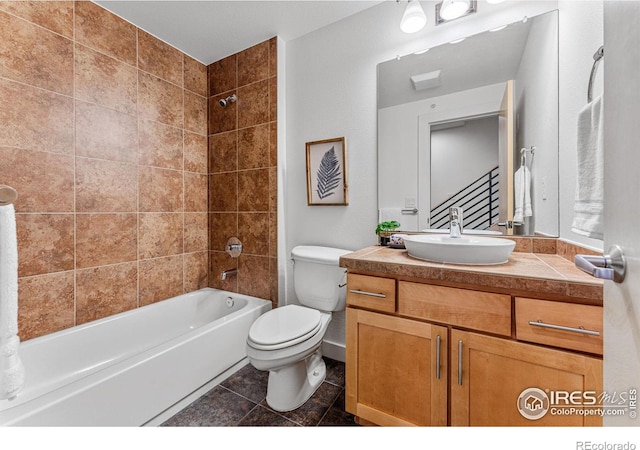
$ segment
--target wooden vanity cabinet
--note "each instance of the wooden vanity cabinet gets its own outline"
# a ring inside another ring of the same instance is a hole
[[[566,350],[562,348],[598,354],[601,345],[601,336],[580,335],[537,327],[529,331],[529,322],[550,321],[551,317],[563,327],[602,329],[602,307],[550,302],[550,313],[541,314],[545,305],[542,300],[515,298],[507,295],[395,280],[390,278],[348,273],[346,356],[346,408],[348,412],[377,425],[460,426],[593,426],[602,424],[599,416],[574,414],[566,415],[547,414],[538,420],[526,419],[518,410],[518,398],[527,389],[602,392],[602,360],[596,356]],[[575,321],[577,310],[583,319],[579,323]],[[526,343],[518,341],[518,333]]]
[[[445,426],[447,422],[447,400],[448,374],[447,365],[448,331],[446,327],[354,308],[347,308],[347,379],[346,410],[359,417],[379,425],[394,426]]]
[[[560,415],[549,412],[539,419],[533,420],[526,418],[519,412],[517,400],[524,391],[530,388],[537,388],[546,392],[559,390],[573,392],[591,391],[600,393],[602,388],[602,360],[590,356],[549,348],[453,329],[451,333],[451,425],[456,426],[599,426],[603,423],[599,416],[574,414]]]

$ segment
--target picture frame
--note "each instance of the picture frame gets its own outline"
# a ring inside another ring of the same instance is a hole
[[[306,142],[306,164],[308,205],[331,206],[348,206],[347,162],[346,153],[346,137],[340,137],[331,139],[310,142]]]

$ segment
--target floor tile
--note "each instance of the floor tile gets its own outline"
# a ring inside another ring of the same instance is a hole
[[[324,358],[326,366],[326,377],[325,381],[338,386],[345,387],[345,364],[342,362],[327,358]]]
[[[234,426],[256,406],[255,404],[239,395],[220,386],[217,386],[164,423],[163,426]]]
[[[318,425],[321,426],[358,426],[355,422],[355,417],[351,414],[345,411],[345,391],[344,388],[327,412]]]
[[[266,401],[266,397],[269,373],[255,369],[250,363],[230,376],[220,384],[186,407],[161,425],[177,427],[198,426],[265,426],[270,427],[293,426],[355,426],[354,416],[345,411],[345,376],[344,363],[325,358],[327,369],[326,379],[308,401],[297,410],[286,412],[278,412],[269,407]]]
[[[237,424],[239,426],[267,426],[271,427],[278,426],[300,426],[279,414],[278,414],[271,410],[258,405]]]
[[[269,372],[255,369],[251,364],[248,364],[222,382],[221,385],[232,391],[237,393],[258,404],[266,398]]]
[[[292,411],[286,412],[280,412],[281,415],[303,426],[313,426],[317,425],[328,410],[333,404],[335,400],[341,392],[342,388],[325,382],[318,389],[307,402],[300,407]],[[268,407],[265,401],[260,405]]]

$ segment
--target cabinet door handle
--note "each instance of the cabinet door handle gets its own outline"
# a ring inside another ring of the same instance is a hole
[[[440,335],[437,335],[436,340],[436,379],[440,379],[440,370],[441,350],[441,339]]]
[[[349,291],[354,294],[369,296],[381,298],[386,298],[386,296],[385,294],[370,292],[352,289]]]
[[[570,327],[552,324],[543,323],[541,319],[537,321],[530,321],[528,322],[530,326],[545,328],[570,332],[589,335],[597,336],[601,335],[599,331],[591,330],[586,329],[582,327],[574,328],[576,327]]]
[[[463,357],[462,353],[463,347],[463,341],[459,339],[458,346],[458,384],[461,385],[463,384],[462,376],[463,362]]]

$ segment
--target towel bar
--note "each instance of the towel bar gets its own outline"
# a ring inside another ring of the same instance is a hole
[[[18,196],[17,191],[13,188],[9,186],[4,185],[0,185],[0,205],[5,205],[9,204],[14,203]]]

